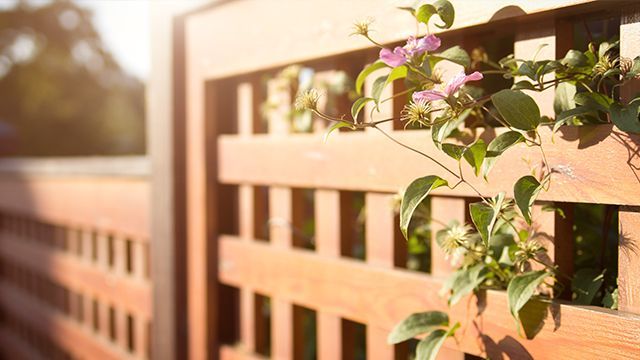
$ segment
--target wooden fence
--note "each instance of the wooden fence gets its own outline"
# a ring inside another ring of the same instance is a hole
[[[370,359],[406,358],[406,348],[387,346],[386,337],[392,326],[414,311],[447,310],[446,302],[437,294],[450,269],[436,245],[432,247],[430,275],[406,270],[406,245],[397,232],[397,219],[390,204],[394,194],[414,178],[439,172],[433,164],[368,131],[337,134],[323,144],[321,133],[291,134],[286,118],[294,95],[275,80],[263,82],[287,64],[299,63],[321,72],[341,69],[352,75],[378,55],[364,40],[348,36],[352,22],[372,15],[377,38],[389,45],[406,37],[414,29],[410,17],[384,1],[220,1],[177,17],[173,41],[175,110],[175,159],[184,159],[186,173],[175,175],[187,185],[177,195],[185,204],[188,352],[190,359],[220,358],[225,359],[257,358],[268,355],[275,359],[301,359],[310,351],[306,331],[309,310],[315,311],[315,341],[318,359],[353,358],[357,333],[365,326],[366,356]],[[532,340],[519,336],[507,308],[506,293],[489,290],[480,297],[464,300],[450,310],[453,318],[463,324],[456,341],[449,338],[442,358],[455,359],[471,355],[521,359],[640,359],[640,254],[637,250],[640,228],[639,138],[602,126],[563,129],[552,141],[550,134],[543,135],[549,162],[556,170],[550,191],[541,195],[539,208],[549,201],[566,210],[566,219],[549,212],[539,216],[545,231],[552,236],[551,257],[567,274],[572,272],[574,251],[572,208],[575,203],[619,204],[619,275],[620,311],[556,301],[548,307],[537,303],[529,314],[543,313],[541,328]],[[621,37],[621,53],[632,58],[640,54],[640,12],[631,1],[454,1],[457,13],[454,29],[441,34],[444,48],[458,43],[469,49],[479,45],[504,44],[519,58],[531,58],[542,43],[546,43],[537,58],[561,58],[575,42],[575,25],[586,19],[612,19]],[[509,152],[497,165],[489,183],[478,180],[474,185],[487,197],[508,188],[540,158],[525,146]],[[433,215],[442,222],[467,219],[467,204],[476,195],[460,187],[453,191],[435,191],[429,200]],[[404,130],[387,128],[398,139],[429,153],[447,165],[452,161],[434,151],[428,130]],[[544,114],[553,115],[553,91],[536,95]],[[298,232],[310,217],[316,223],[312,246]],[[260,106],[269,97],[277,102],[266,123],[261,120]],[[358,222],[353,198],[364,199],[364,225]],[[385,102],[384,115],[398,115],[401,102]],[[364,246],[364,252],[357,256],[356,246]],[[396,83],[390,95],[403,89]]]
[[[39,160],[17,159],[0,161],[0,357],[9,359],[149,359],[149,339],[152,309],[151,283],[149,279],[149,206],[148,161],[144,158],[82,158]]]

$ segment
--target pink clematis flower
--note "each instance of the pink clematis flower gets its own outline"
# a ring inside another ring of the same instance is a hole
[[[389,66],[396,67],[405,64],[412,56],[419,55],[427,51],[433,51],[439,48],[441,44],[441,40],[434,35],[429,35],[417,40],[414,36],[409,37],[405,46],[401,47],[396,47],[392,50],[385,48],[381,49],[379,56],[381,61],[382,61]]]
[[[474,72],[468,75],[465,75],[464,71],[462,71],[449,80],[445,87],[443,91],[435,90],[427,90],[416,92],[413,94],[412,98],[414,102],[423,101],[431,101],[445,99],[451,95],[455,93],[466,83],[470,81],[477,81],[483,79],[483,75],[479,72]]]

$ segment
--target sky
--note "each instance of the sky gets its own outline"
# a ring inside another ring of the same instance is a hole
[[[150,25],[149,0],[72,0],[78,4],[94,11],[94,24],[101,35],[106,46],[112,53],[121,66],[129,73],[138,77],[142,80],[147,80],[150,69]],[[14,7],[18,0],[0,0],[0,9]],[[30,0],[29,2],[35,5],[48,3],[52,0]]]

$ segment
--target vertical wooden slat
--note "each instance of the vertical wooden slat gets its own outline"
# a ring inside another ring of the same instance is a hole
[[[392,205],[393,195],[376,193],[366,193],[365,197],[366,215],[366,260],[370,265],[390,268],[395,266],[394,244],[395,238],[395,216]],[[394,347],[387,344],[386,339],[388,335],[388,331],[369,324],[366,331],[367,355],[368,359],[393,359],[395,355],[395,351]]]
[[[317,189],[315,193],[316,249],[319,255],[330,257],[339,257],[341,254],[341,247],[340,243],[341,231],[340,193],[336,190]],[[341,319],[339,316],[321,311],[317,315],[317,336],[318,360],[330,360],[343,358],[342,353],[342,332]]]
[[[292,210],[293,200],[293,192],[290,188],[276,186],[269,188],[270,239],[274,247],[291,248],[293,244],[292,222],[293,218]],[[294,313],[292,304],[286,300],[280,299],[276,295],[271,299],[272,319],[272,344],[271,351],[273,359],[292,359],[294,354],[293,332],[294,320]],[[291,93],[286,85],[286,81],[270,80],[267,85],[269,102],[275,106],[269,120],[269,133],[273,136],[288,136],[290,125],[286,117],[291,105]]]
[[[430,198],[431,204],[431,215],[432,219],[431,226],[431,274],[434,276],[448,276],[455,270],[450,263],[450,260],[438,245],[436,239],[436,233],[446,227],[451,221],[456,220],[461,224],[465,223],[466,217],[467,201],[463,198],[457,198],[434,196]],[[458,360],[463,360],[465,356],[462,352],[445,347],[441,349],[437,359]]]
[[[640,207],[622,207],[619,212],[619,243],[618,266],[618,276],[619,308],[622,311],[640,313],[640,211]]]
[[[554,21],[551,19],[541,22],[522,24],[518,30],[514,47],[514,56],[521,59],[553,60],[564,55],[572,43],[572,26],[570,22],[564,21]],[[541,224],[549,240],[547,244],[549,258],[557,265],[560,271],[569,276],[573,274],[574,249],[572,207],[568,204],[558,204],[566,214],[566,219],[556,214],[552,216],[539,211]],[[526,91],[535,99],[541,111],[541,115],[555,116],[553,104],[554,100],[555,90],[553,87],[541,92]],[[564,282],[564,290],[560,297],[570,299],[571,293],[570,284],[564,280],[559,280]],[[550,80],[554,79],[554,74],[547,74],[543,80]]]
[[[255,352],[255,295],[251,288],[244,287],[240,289],[240,339],[247,352]],[[250,241],[253,239],[255,232],[254,226],[255,222],[254,215],[254,189],[252,185],[241,184],[239,187],[239,233],[241,238],[245,241]],[[243,137],[250,137],[253,132],[253,88],[251,83],[246,82],[238,85],[237,93],[238,105],[238,125],[239,135]]]
[[[619,212],[619,235],[618,276],[619,310],[640,313],[640,207],[622,207]],[[622,9],[622,15],[620,31],[620,56],[634,59],[640,52],[640,5],[636,4]],[[622,88],[621,95],[623,101],[628,102],[640,89],[640,80],[634,79]]]
[[[149,320],[139,316],[134,320],[134,332],[135,354],[136,358],[141,359],[148,359],[148,340],[149,342],[148,334],[149,330],[148,321]]]
[[[547,59],[552,60],[556,60],[556,40],[555,23],[551,20],[547,20],[540,22],[523,24],[518,30],[514,47],[514,54],[515,58],[524,59],[530,59],[543,60]],[[541,115],[554,116],[553,102],[554,94],[553,87],[542,92],[527,91],[527,93],[535,99],[541,110]],[[555,76],[552,74],[547,74],[543,80],[552,80]],[[517,81],[524,79],[515,79]]]

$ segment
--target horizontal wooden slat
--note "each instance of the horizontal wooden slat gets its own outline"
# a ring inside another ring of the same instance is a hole
[[[258,135],[249,140],[233,136],[221,136],[219,142],[219,179],[224,182],[342,189],[346,190],[395,192],[406,186],[415,178],[427,175],[440,175],[455,184],[455,178],[431,161],[397,145],[380,134],[354,133],[338,133],[323,144],[321,136],[300,134],[276,139]],[[571,202],[621,204],[640,204],[640,170],[633,164],[637,161],[632,154],[640,148],[640,137],[612,131],[611,125],[566,128],[552,139],[547,130],[543,136],[546,155],[554,172],[550,191],[541,193],[540,200]],[[530,173],[532,166],[541,167],[541,156],[538,148],[521,145],[507,151],[498,161],[487,182],[466,171],[465,175],[484,195],[492,195],[500,191],[512,194],[513,185],[518,178]],[[457,168],[455,161],[434,148],[429,131],[402,131],[391,134],[397,139],[429,154],[452,170]],[[453,190],[446,188],[437,189],[434,194],[457,196],[477,196],[470,188],[462,185]]]
[[[227,345],[222,345],[220,348],[220,360],[265,360],[268,358],[254,353],[248,353],[244,348],[235,346]]]
[[[124,156],[120,157],[89,157],[29,158],[6,158],[0,159],[0,174],[4,175],[11,174],[26,176],[90,176],[131,177],[147,178],[150,173],[150,164],[149,159],[143,156]]]
[[[13,331],[3,326],[4,327],[0,327],[0,358],[3,358],[15,360],[40,360],[44,358],[33,349],[21,338]]]
[[[29,216],[45,222],[50,222],[61,225],[70,225],[117,231],[128,236],[133,236],[140,240],[146,240],[149,236],[149,217],[150,199],[149,184],[146,179],[110,177],[60,177],[40,176],[36,177],[0,176],[0,211],[7,211]]]
[[[307,251],[278,249],[265,244],[246,242],[234,237],[224,236],[220,238],[220,281],[235,286],[251,286],[261,293],[278,296],[301,305],[386,329],[390,329],[410,313],[428,310],[449,311],[453,319],[462,322],[463,328],[457,333],[459,351],[480,355],[485,351],[493,359],[499,351],[511,358],[560,359],[623,359],[640,358],[640,316],[593,307],[575,306],[555,303],[550,304],[539,332],[531,341],[520,337],[508,310],[506,293],[497,291],[488,291],[480,297],[481,305],[477,305],[475,298],[465,298],[449,310],[446,305],[446,301],[437,295],[444,279],[406,271],[372,266],[353,260],[324,257]],[[525,316],[533,316],[545,309],[545,303],[537,302],[530,307]],[[449,339],[447,346],[452,347],[457,344]]]
[[[338,0],[316,1],[281,0],[275,2],[255,1],[234,2],[218,1],[219,5],[190,14],[186,23],[187,45],[187,69],[204,75],[210,79],[253,71],[366,48],[372,46],[367,40],[351,36],[354,22],[372,17],[376,22],[371,26],[375,29],[374,38],[381,43],[388,43],[405,39],[415,32],[414,20],[406,13],[396,9],[397,3],[386,0],[360,0],[344,1]],[[520,18],[527,14],[533,14],[574,5],[592,3],[592,0],[494,0],[490,1],[454,1],[456,17],[452,30],[464,28],[499,20]],[[230,28],[243,30],[228,36]],[[442,31],[432,26],[430,31]],[[270,39],[261,42],[255,39]]]
[[[53,281],[70,289],[95,296],[102,300],[140,316],[150,319],[152,312],[151,286],[148,282],[140,280],[107,273],[97,267],[70,255],[50,250],[33,243],[19,240],[3,232],[0,236],[0,256],[10,262],[20,264],[40,273]]]
[[[0,303],[5,310],[10,312],[16,317],[30,326],[46,333],[50,339],[68,351],[76,358],[101,360],[114,359],[127,359],[132,358],[124,352],[117,349],[104,339],[99,338],[87,328],[83,327],[58,313],[50,310],[45,306],[5,282],[0,282]]]

